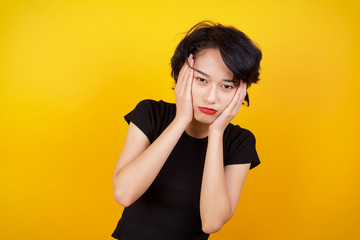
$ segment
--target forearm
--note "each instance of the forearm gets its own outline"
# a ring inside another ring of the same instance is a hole
[[[200,200],[200,212],[203,228],[207,232],[217,232],[231,216],[231,205],[226,186],[224,169],[223,158],[223,133],[215,133],[213,134],[209,134],[208,139],[208,144],[202,182]]]
[[[147,149],[134,159],[132,160],[113,176],[114,194],[117,201],[124,206],[129,206],[141,196],[150,186],[158,174],[176,144],[186,128],[187,124],[182,121],[179,121],[175,119],[151,145]]]

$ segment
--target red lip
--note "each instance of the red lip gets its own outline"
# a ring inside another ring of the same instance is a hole
[[[207,114],[212,115],[216,113],[217,111],[217,110],[210,108],[203,107],[199,107],[199,110],[204,113]]]

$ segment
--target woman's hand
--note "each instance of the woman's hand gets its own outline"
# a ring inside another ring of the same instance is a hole
[[[191,90],[194,70],[189,67],[186,62],[185,62],[179,74],[175,88],[176,110],[176,117],[175,119],[189,123],[192,121],[193,115],[193,108]],[[187,60],[192,68],[194,65],[194,61],[193,56],[194,55],[190,54]]]
[[[209,134],[212,132],[216,131],[220,133],[224,133],[223,132],[232,119],[236,116],[239,111],[243,101],[246,95],[247,84],[241,80],[240,79],[240,84],[237,89],[234,95],[232,100],[229,104],[222,112],[214,121],[209,127]]]

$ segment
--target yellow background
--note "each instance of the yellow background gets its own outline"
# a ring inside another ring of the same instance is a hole
[[[123,118],[140,100],[147,98],[174,102],[173,81],[170,76],[170,59],[184,32],[201,20],[207,19],[237,27],[258,43],[263,51],[261,80],[249,88],[250,108],[243,107],[233,122],[251,130],[256,136],[258,153],[262,163],[248,174],[235,216],[217,233],[209,239],[277,239],[360,239],[359,218],[360,214],[359,97],[359,49],[360,9],[358,1],[310,1],[200,1],[71,1],[19,1],[9,0],[0,2],[0,132],[1,136],[0,155],[1,159],[0,174],[0,239],[110,239],[123,209],[112,197],[112,174],[124,141],[127,125]]]

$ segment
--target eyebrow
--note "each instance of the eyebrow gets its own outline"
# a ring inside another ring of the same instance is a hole
[[[207,77],[209,77],[211,76],[197,69],[193,68],[194,70]],[[232,79],[223,79],[223,81],[228,82],[232,82],[232,83],[236,82]]]

